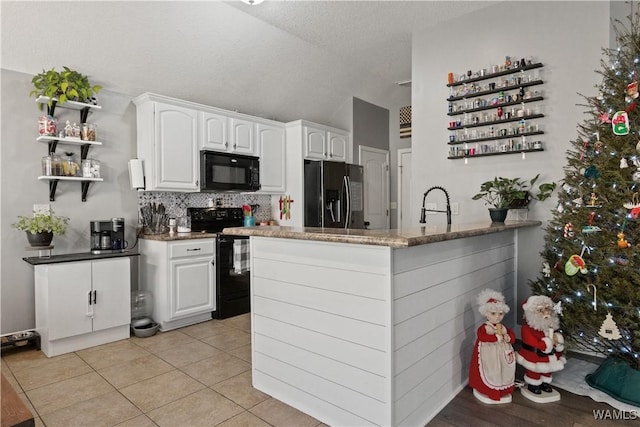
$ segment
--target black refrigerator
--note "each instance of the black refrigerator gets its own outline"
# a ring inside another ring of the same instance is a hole
[[[362,166],[340,162],[328,161],[320,161],[304,160],[304,203],[305,227],[345,228],[364,229],[364,198],[363,189],[364,183]]]

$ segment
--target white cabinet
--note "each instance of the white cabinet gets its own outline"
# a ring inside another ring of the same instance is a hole
[[[262,123],[256,123],[256,130],[258,152],[260,159],[260,175],[261,187],[260,192],[265,193],[284,193],[286,189],[285,175],[286,159],[285,131],[284,126]]]
[[[130,257],[35,265],[36,329],[41,336],[42,351],[50,357],[122,339],[129,339],[130,311]]]
[[[160,325],[160,329],[164,331],[181,327],[211,319],[215,307],[215,239],[208,238],[204,239],[193,239],[167,242],[144,239],[140,239],[140,288],[152,291],[154,306],[152,318]]]
[[[256,155],[255,148],[254,122],[246,119],[231,116],[217,112],[203,111],[199,113],[199,119],[201,130],[201,148],[207,150],[221,151],[239,154]]]
[[[306,125],[303,130],[304,144],[304,157],[308,159],[319,160],[327,160],[347,162],[350,160],[351,146],[349,135],[347,133],[336,130],[329,130],[324,127],[318,127]]]
[[[227,151],[229,145],[228,142],[227,132],[228,126],[228,117],[220,114],[205,112],[199,112],[199,118],[202,138],[201,141],[201,148],[206,150]]]
[[[187,192],[199,190],[199,152],[198,113],[195,109],[175,103],[167,102],[161,97],[150,94],[143,94],[133,100],[137,107],[138,157],[143,160],[147,191],[180,191]]]

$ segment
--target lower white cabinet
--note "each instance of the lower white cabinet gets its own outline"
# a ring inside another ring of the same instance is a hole
[[[139,243],[141,256],[139,269],[140,277],[140,288],[152,292],[153,306],[153,319],[159,324],[162,331],[170,330],[211,319],[215,306],[215,268],[214,264],[215,248],[215,238],[173,241],[159,241],[142,238]]]
[[[43,352],[50,357],[122,339],[127,339],[130,335],[130,257],[36,265],[34,269],[35,279],[36,329],[41,336],[41,347]]]

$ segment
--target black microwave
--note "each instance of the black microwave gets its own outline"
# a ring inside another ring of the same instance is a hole
[[[228,192],[245,192],[256,191],[260,189],[260,175],[259,158],[254,156],[240,155],[204,150],[200,152],[200,190],[207,192],[227,191]]]

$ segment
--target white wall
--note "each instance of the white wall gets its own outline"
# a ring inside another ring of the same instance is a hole
[[[481,202],[470,199],[478,190],[479,184],[497,175],[530,178],[540,172],[543,183],[563,179],[563,167],[566,162],[565,152],[576,135],[576,125],[584,120],[584,107],[576,106],[583,100],[578,94],[593,95],[599,79],[594,70],[600,69],[601,49],[609,45],[609,2],[602,1],[588,2],[560,1],[555,2],[519,1],[502,3],[426,30],[413,38],[412,94],[413,122],[412,149],[412,207],[413,220],[417,224],[423,193],[429,186],[442,185],[449,191],[453,202],[459,203],[461,215],[452,217],[454,223],[489,221],[486,206]],[[467,70],[478,70],[504,61],[505,54],[517,58],[530,56],[545,65],[541,72],[545,100],[541,102],[546,117],[540,120],[545,132],[541,139],[546,147],[542,153],[528,153],[524,161],[519,154],[471,159],[467,165],[461,160],[448,160],[447,99],[449,94],[446,77],[448,72],[461,73]],[[544,203],[534,202],[528,218],[543,220],[543,226],[534,233],[527,233],[526,244],[519,247],[519,259],[528,261],[519,266],[519,293],[525,298],[529,293],[526,280],[535,278],[540,270],[539,252],[543,249],[543,229],[557,200],[556,196]],[[429,219],[444,221],[444,218],[434,216]]]

